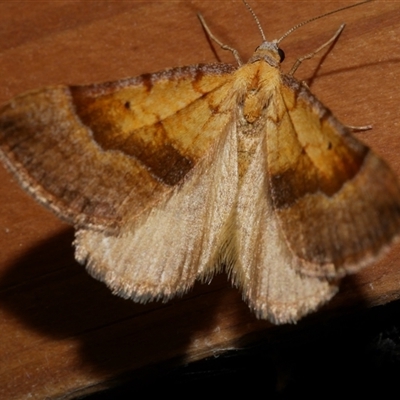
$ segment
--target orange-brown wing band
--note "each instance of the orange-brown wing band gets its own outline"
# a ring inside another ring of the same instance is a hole
[[[194,124],[184,120],[182,110],[192,107],[197,107],[201,99],[224,83],[226,75],[233,71],[233,67],[222,64],[204,66],[200,65],[163,71],[159,73],[109,83],[76,87],[57,86],[43,89],[18,96],[0,109],[0,156],[22,185],[39,201],[68,221],[76,225],[109,230],[117,229],[127,212],[131,215],[139,214],[161,199],[173,186],[178,184],[205,154],[215,137],[202,138],[202,123]]]
[[[282,160],[281,154],[289,154],[284,148],[285,144],[283,138],[269,138],[268,150],[270,159],[281,161],[269,164],[272,200],[285,236],[293,252],[302,259],[308,261],[302,272],[311,275],[336,277],[357,270],[362,266],[372,261],[400,232],[400,189],[396,177],[385,162],[359,141],[310,93],[308,89],[292,78],[284,77],[282,96],[287,111],[277,123],[280,127],[280,131],[284,130],[289,133],[288,141],[295,140],[301,150]]]

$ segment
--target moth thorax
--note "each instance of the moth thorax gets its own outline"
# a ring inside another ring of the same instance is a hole
[[[251,124],[255,123],[261,116],[262,114],[263,106],[264,105],[259,102],[259,96],[255,93],[249,93],[246,97],[244,102],[243,109],[243,115],[246,121]]]

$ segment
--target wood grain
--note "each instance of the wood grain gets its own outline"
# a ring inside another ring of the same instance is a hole
[[[163,363],[187,362],[218,353],[248,341],[274,335],[274,328],[266,322],[256,320],[240,297],[240,293],[229,285],[224,275],[217,276],[210,285],[197,284],[189,294],[165,304],[153,303],[143,306],[113,296],[105,286],[91,278],[74,260],[72,246],[73,230],[38,205],[18,187],[7,172],[1,168],[0,253],[0,397],[8,399],[68,398],[108,386],[134,371],[144,371]],[[214,61],[234,62],[231,55],[211,47],[196,17],[196,11],[201,12],[215,34],[224,42],[238,49],[244,59],[249,58],[260,41],[259,33],[241,1],[224,1],[216,3],[196,1],[158,2],[79,2],[59,1],[51,2],[0,2],[0,104],[23,91],[54,84],[87,84],[157,71],[169,67]],[[386,159],[400,177],[400,141],[398,115],[399,94],[397,89],[400,40],[400,3],[377,1],[337,14],[303,28],[281,43],[287,57],[283,66],[288,71],[298,57],[311,51],[332,36],[341,22],[347,22],[347,27],[337,44],[319,66],[321,56],[302,65],[296,74],[297,78],[307,80],[313,92],[346,124],[355,125],[373,124],[373,130],[359,135],[363,140]],[[310,326],[333,314],[352,312],[357,307],[369,307],[386,303],[400,297],[400,248],[398,244],[381,261],[358,274],[345,279],[339,295],[326,307],[288,331]],[[277,38],[298,22],[349,2],[253,2],[255,11],[259,17],[269,39]]]

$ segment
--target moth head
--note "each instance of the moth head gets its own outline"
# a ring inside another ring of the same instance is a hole
[[[260,60],[264,60],[270,64],[271,66],[278,67],[281,62],[283,62],[285,55],[284,51],[279,47],[277,42],[275,41],[272,42],[264,41],[261,45],[257,47],[253,55],[249,61],[249,64]]]
[[[368,2],[372,0],[367,0],[354,4],[346,6],[340,8],[309,19],[294,26],[278,39],[271,42],[268,42],[261,24],[257,16],[246,0],[242,1],[252,15],[261,35],[263,42],[256,50],[253,56],[249,61],[249,63],[262,59],[266,61],[272,66],[277,66],[285,59],[285,54],[283,50],[279,48],[279,43],[292,33],[301,27],[321,18]],[[336,39],[344,28],[344,24],[342,24],[337,33],[333,38],[332,41]],[[292,74],[297,68],[299,64],[296,63],[289,74]],[[328,42],[315,51],[314,54],[331,42],[329,40]]]

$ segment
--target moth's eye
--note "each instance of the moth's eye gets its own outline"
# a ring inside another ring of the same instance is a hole
[[[279,48],[278,49],[278,53],[280,57],[280,62],[283,62],[285,58],[285,54],[283,50]]]

